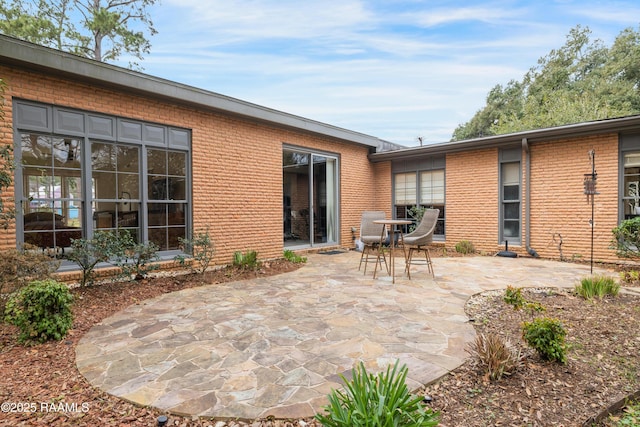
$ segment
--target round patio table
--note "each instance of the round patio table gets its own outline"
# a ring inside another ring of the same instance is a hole
[[[373,223],[378,224],[384,224],[389,229],[390,237],[390,264],[389,268],[393,283],[395,284],[395,266],[394,251],[397,246],[395,236],[395,232],[399,233],[399,238],[403,250],[406,266],[406,254],[405,250],[402,230],[397,228],[398,226],[411,224],[413,222],[409,220],[380,219],[382,220],[374,220]],[[384,239],[385,233],[383,228],[379,248],[379,257],[381,252],[383,249]],[[375,265],[373,277],[376,278],[378,262]]]

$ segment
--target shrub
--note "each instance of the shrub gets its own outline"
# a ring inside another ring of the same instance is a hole
[[[612,277],[606,276],[590,276],[582,279],[580,285],[576,285],[575,291],[579,295],[586,299],[592,299],[594,296],[600,299],[607,295],[616,296],[619,292],[620,286]]]
[[[307,258],[296,254],[296,253],[292,251],[287,249],[288,250],[284,250],[284,254],[283,255],[285,259],[291,262],[296,263],[306,263],[307,259]]]
[[[192,272],[203,274],[208,268],[214,258],[215,252],[215,246],[211,238],[208,225],[205,232],[198,233],[191,239],[178,238],[178,240],[183,251],[192,255],[193,259],[197,262],[197,267],[193,262],[191,265]],[[182,264],[184,264],[184,257],[178,256],[175,258]]]
[[[74,262],[80,266],[82,271],[81,286],[86,286],[93,283],[95,267],[102,262],[106,262],[119,253],[120,242],[117,233],[108,231],[95,233],[93,239],[72,239],[72,251],[65,257],[70,261]]]
[[[67,286],[54,280],[32,281],[27,285],[13,294],[7,303],[5,311],[5,321],[20,327],[19,342],[28,343],[42,342],[53,339],[58,340],[62,339],[72,325],[73,318],[70,306],[73,298]]]
[[[505,376],[509,376],[522,366],[522,357],[521,352],[517,349],[508,341],[503,340],[500,336],[493,334],[486,335],[480,334],[469,346],[467,352],[474,357],[478,359],[479,363],[485,368],[486,373],[491,380],[498,380]]]
[[[346,391],[333,390],[329,397],[329,405],[323,408],[327,414],[317,414],[315,418],[324,426],[331,427],[357,427],[361,426],[376,427],[389,427],[393,426],[416,427],[438,426],[438,413],[422,406],[422,398],[410,394],[405,383],[408,370],[405,364],[400,369],[398,360],[392,369],[390,364],[387,368],[386,373],[375,375],[367,373],[362,361],[356,369],[352,370],[352,380],[348,381],[344,376],[340,376],[345,383]]]
[[[521,309],[524,305],[526,301],[522,295],[522,291],[521,288],[516,288],[510,285],[506,288],[503,300],[504,302],[512,306],[516,310]]]
[[[559,320],[548,318],[537,318],[531,322],[523,322],[523,338],[528,345],[533,348],[545,359],[562,363],[567,363],[565,341],[566,332],[563,326]]]
[[[463,254],[470,254],[475,252],[475,249],[473,243],[467,240],[463,240],[457,243],[456,242],[455,248],[456,252]]]
[[[619,226],[612,229],[613,237],[611,247],[616,250],[617,255],[621,257],[628,258],[640,259],[640,216],[636,216],[636,217],[622,221]]]
[[[151,264],[159,259],[157,253],[159,246],[152,242],[146,243],[136,243],[133,237],[129,231],[125,231],[118,233],[118,239],[114,241],[113,256],[113,261],[117,267],[121,268],[121,274],[129,279],[133,276],[135,280],[139,280],[147,276],[148,273],[159,268],[158,264]]]
[[[236,251],[233,256],[233,266],[243,269],[254,270],[259,268],[261,263],[258,260],[258,255],[256,251],[248,251],[244,253]]]
[[[0,252],[0,313],[2,313],[5,299],[4,296],[17,290],[34,280],[44,280],[50,278],[60,265],[60,261],[50,257],[43,251],[30,245],[25,245],[24,249],[14,249],[4,250]]]

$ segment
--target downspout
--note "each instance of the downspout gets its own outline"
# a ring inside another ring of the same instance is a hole
[[[525,171],[526,176],[525,199],[525,247],[527,251],[531,256],[538,257],[538,253],[532,248],[530,246],[530,235],[531,231],[530,226],[530,220],[531,214],[530,203],[531,197],[530,199],[531,182],[530,175],[531,171],[530,160],[530,153],[529,146],[527,138],[522,138],[522,147],[525,154],[525,162],[526,166]]]

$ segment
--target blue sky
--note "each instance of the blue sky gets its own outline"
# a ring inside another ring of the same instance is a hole
[[[542,57],[563,45],[569,30],[579,24],[592,30],[592,40],[601,39],[608,47],[624,28],[640,26],[640,3],[636,0],[607,1],[581,0],[536,1],[340,0],[161,0],[161,4],[150,9],[158,34],[151,38],[152,50],[141,64],[146,73],[409,146],[417,145],[419,135],[427,143],[448,141],[456,126],[469,120],[484,104],[487,93],[494,85],[520,79]]]

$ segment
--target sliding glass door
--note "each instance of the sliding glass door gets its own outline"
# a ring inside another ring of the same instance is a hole
[[[284,243],[286,247],[299,246],[301,247],[336,243],[338,239],[337,212],[337,157],[294,149],[284,149],[283,154],[283,221]]]

